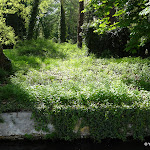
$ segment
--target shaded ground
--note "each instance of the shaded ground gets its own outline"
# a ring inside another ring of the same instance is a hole
[[[0,141],[0,149],[3,150],[63,150],[61,149],[70,150],[121,150],[134,150],[132,149],[141,150],[148,150],[150,147],[150,146],[145,146],[144,143],[146,142],[132,141],[123,142],[120,140],[112,140],[106,139],[108,140],[103,140],[101,144],[95,143],[91,140],[77,140],[72,142],[58,141],[15,141],[11,142],[7,141]]]

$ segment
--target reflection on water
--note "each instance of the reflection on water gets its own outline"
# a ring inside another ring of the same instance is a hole
[[[148,150],[148,149],[150,150],[150,146],[149,145],[145,146],[144,143],[144,142],[135,141],[123,142],[119,140],[105,140],[100,144],[92,142],[94,141],[88,140],[79,140],[77,141],[72,142],[56,141],[55,142],[49,141],[10,141],[0,141],[0,150],[64,150],[62,149],[67,150]]]

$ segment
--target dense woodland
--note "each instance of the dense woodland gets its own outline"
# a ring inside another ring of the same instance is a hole
[[[71,0],[6,0],[1,0],[0,3],[0,31],[1,35],[0,39],[1,43],[1,49],[0,60],[1,68],[5,68],[6,63],[10,65],[8,60],[2,53],[2,47],[6,48],[11,47],[19,41],[35,39],[39,38],[52,39],[56,42],[70,42],[74,43],[78,42],[78,47],[82,47],[82,41],[84,40],[90,52],[94,53],[98,56],[112,56],[116,57],[133,56],[140,56],[145,57],[149,56],[150,30],[149,20],[150,4],[148,0],[139,0],[135,1],[131,0],[87,0],[85,1]]]
[[[78,19],[78,15],[79,9],[78,11],[79,4],[78,0],[47,0],[43,1],[37,0],[25,0],[3,1],[4,0],[0,1],[1,10],[0,11],[1,27],[0,32],[1,30],[1,63],[0,63],[2,68],[6,68],[8,67],[4,67],[8,61],[9,60],[3,56],[2,51],[2,47],[7,48],[11,48],[19,41],[29,40],[38,38],[53,39],[54,41],[63,43],[64,42],[70,41],[73,43],[77,42],[77,33]],[[82,24],[79,25],[82,26]]]

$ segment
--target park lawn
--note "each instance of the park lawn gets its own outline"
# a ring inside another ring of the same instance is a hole
[[[60,113],[60,111],[65,110],[68,112],[68,110],[74,109],[90,113],[97,110],[106,108],[104,115],[105,118],[110,117],[108,112],[117,111],[121,109],[124,111],[126,110],[132,110],[138,108],[138,110],[149,110],[150,106],[150,59],[145,59],[128,57],[122,58],[97,58],[93,55],[87,56],[87,48],[78,49],[76,45],[66,43],[62,44],[54,43],[50,41],[37,40],[18,44],[19,46],[11,50],[5,50],[4,52],[12,62],[13,66],[13,72],[7,79],[3,77],[5,72],[1,71],[0,92],[0,112],[25,111],[29,111],[42,112],[42,114]],[[99,138],[99,136],[93,134],[94,138]]]

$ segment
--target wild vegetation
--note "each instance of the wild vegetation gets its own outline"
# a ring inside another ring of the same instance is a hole
[[[93,0],[81,1],[75,0],[37,0],[10,0],[0,0],[0,97],[0,112],[25,111],[32,111],[34,119],[36,120],[36,130],[40,129],[48,131],[47,124],[51,121],[54,125],[56,130],[55,137],[68,140],[78,137],[80,133],[74,134],[73,130],[78,120],[82,118],[82,122],[81,127],[88,126],[90,130],[90,137],[99,141],[105,138],[117,138],[125,140],[128,135],[132,135],[136,139],[142,139],[146,136],[150,136],[150,120],[149,116],[150,110],[150,77],[149,40],[150,42],[149,33],[149,3],[145,0],[131,1],[133,0]]]
[[[108,59],[106,58],[95,58],[94,55],[87,56],[87,48],[79,49],[74,45],[68,43],[60,44],[56,44],[49,40],[43,40],[39,39],[37,40],[22,42],[17,45],[15,49],[3,51],[11,59],[13,66],[13,75],[6,79],[5,76],[5,72],[0,73],[3,78],[1,81],[0,92],[0,98],[1,112],[32,110],[35,114],[35,118],[37,117],[40,128],[46,129],[46,125],[50,121],[48,115],[57,116],[53,121],[56,126],[58,132],[57,135],[60,138],[70,139],[74,135],[72,131],[77,119],[81,118],[85,119],[85,123],[91,127],[91,136],[98,140],[102,139],[108,136],[110,137],[125,138],[127,133],[127,124],[133,124],[132,132],[134,133],[135,138],[140,138],[144,136],[146,132],[144,129],[149,128],[148,122],[149,122],[148,114],[149,110],[150,90],[150,59],[145,59],[128,57],[115,59],[115,58]],[[120,135],[118,132],[118,128],[122,128],[123,122],[124,124],[123,129],[125,133]],[[103,137],[101,131],[93,131],[96,130],[104,130]],[[61,119],[65,116],[64,121]],[[104,126],[107,125],[111,124],[111,126]],[[135,118],[137,122],[135,124]]]

